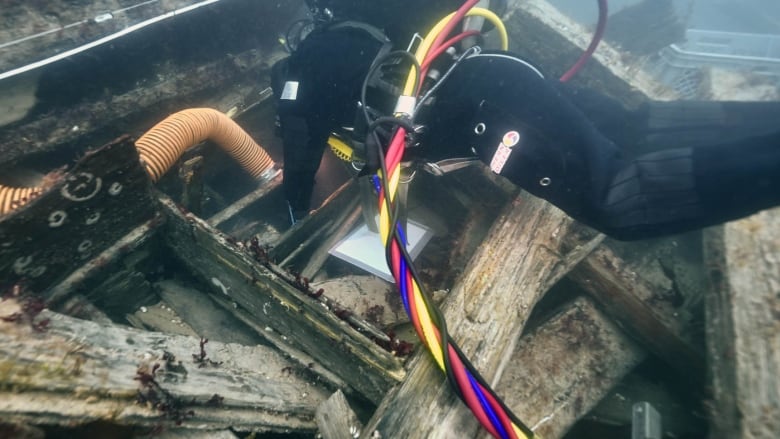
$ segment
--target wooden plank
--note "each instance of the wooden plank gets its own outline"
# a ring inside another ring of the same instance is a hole
[[[182,205],[187,209],[195,214],[201,216],[204,198],[203,167],[203,156],[197,155],[182,163],[178,171],[178,176],[182,187],[180,200]]]
[[[320,207],[305,218],[297,223],[281,236],[278,242],[274,244],[269,254],[272,261],[292,263],[295,257],[303,253],[307,253],[317,246],[318,241],[327,238],[321,235],[322,230],[335,224],[352,203],[359,198],[358,186],[354,180],[350,179],[328,198]]]
[[[97,150],[89,153],[69,172],[57,180],[45,193],[28,204],[4,217],[0,225],[0,278],[11,284],[23,280],[30,291],[41,292],[62,280],[92,258],[107,249],[120,238],[154,217],[155,212],[153,200],[150,194],[150,181],[140,164],[134,145],[128,137],[123,137]]]
[[[286,277],[278,267],[272,272],[270,262],[263,265],[251,259],[249,254],[203,221],[189,213],[184,213],[167,198],[161,198],[161,204],[168,219],[166,223],[166,242],[188,269],[218,294],[223,294],[253,316],[259,326],[268,327],[279,333],[284,341],[316,358],[319,363],[330,370],[371,401],[378,402],[391,386],[402,380],[405,374],[400,362],[365,336],[351,327],[319,302],[287,282]]]
[[[666,291],[659,288],[642,278],[641,271],[638,273],[632,269],[607,246],[601,246],[570,272],[569,277],[598,301],[605,311],[614,319],[630,334],[636,338],[649,350],[661,358],[692,383],[694,388],[700,388],[704,385],[705,369],[703,352],[683,335],[685,327],[675,316],[678,312],[665,301]]]
[[[290,361],[296,365],[294,369],[300,372],[314,376],[316,381],[332,389],[339,389],[350,394],[354,393],[349,384],[333,373],[318,364],[318,360],[304,352],[291,347],[285,336],[276,332],[271,327],[259,325],[253,316],[230,300],[226,300],[224,294],[209,294],[211,299],[225,310],[231,312],[236,319],[251,328],[259,335],[279,350]]]
[[[713,290],[706,300],[707,328],[707,351],[712,381],[712,397],[711,429],[713,437],[744,438],[776,438],[780,429],[780,236],[780,209],[774,209],[719,227],[707,229],[705,243],[708,269]]]
[[[443,309],[451,336],[488,382],[500,375],[511,359],[512,348],[532,308],[548,289],[601,242],[602,237],[575,223],[561,211],[540,199],[523,193],[504,209],[481,247],[477,251],[463,275],[445,300]],[[416,354],[405,382],[384,400],[368,425],[367,432],[377,431],[384,437],[471,437],[478,428],[478,423],[448,387],[448,383],[425,351]]]
[[[0,321],[0,371],[2,378],[0,389],[0,418],[11,422],[73,426],[98,421],[145,427],[186,425],[204,429],[226,429],[233,426],[260,431],[293,431],[311,434],[315,428],[313,419],[316,407],[329,396],[311,384],[289,379],[283,370],[257,367],[266,364],[269,353],[267,348],[212,342],[204,346],[208,362],[196,364],[201,352],[200,339],[97,324],[45,311],[39,317],[50,319],[47,331],[37,332],[28,325]],[[143,374],[150,375],[156,363],[161,367],[153,375],[158,385],[153,396],[138,378]],[[149,404],[138,404],[139,394],[150,401],[158,398],[174,407],[162,411]],[[9,301],[5,301],[3,315],[8,312]]]
[[[219,228],[222,225],[241,213],[245,209],[261,199],[273,191],[281,187],[282,175],[281,171],[277,171],[277,173],[268,181],[263,182],[259,188],[246,195],[239,200],[208,219],[208,223],[213,227]]]
[[[344,215],[337,219],[331,227],[327,230],[325,240],[306,258],[307,262],[301,271],[301,276],[308,279],[313,279],[323,266],[330,256],[329,252],[331,248],[348,235],[362,219],[362,208],[359,204],[358,199],[353,202],[344,213]]]
[[[522,337],[513,352],[509,366],[496,387],[501,394],[506,396],[504,400],[519,418],[527,423],[540,438],[551,439],[562,438],[573,424],[592,410],[628,373],[646,357],[646,351],[629,337],[611,321],[610,317],[598,310],[590,298],[582,297],[564,306],[562,310],[539,327]]]
[[[100,253],[46,291],[49,306],[57,306],[77,291],[82,292],[86,298],[95,302],[101,302],[102,308],[114,308],[121,313],[126,312],[126,308],[137,305],[146,300],[153,294],[151,286],[144,276],[133,269],[137,262],[131,262],[127,259],[135,261],[143,258],[148,251],[147,246],[152,245],[157,229],[163,220],[159,214],[152,219],[130,231]],[[134,294],[125,294],[131,290]]]
[[[317,408],[316,415],[316,419],[319,430],[318,433],[325,439],[343,439],[357,436],[362,429],[362,425],[355,414],[350,407],[344,395],[341,391],[337,391]]]

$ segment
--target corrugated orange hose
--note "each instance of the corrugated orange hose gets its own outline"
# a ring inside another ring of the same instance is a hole
[[[214,109],[196,108],[181,111],[170,116],[159,123],[135,142],[143,163],[152,179],[156,182],[178,159],[186,149],[207,139],[213,141],[227,152],[253,177],[260,178],[274,166],[274,162],[265,150],[252,140],[250,136],[226,115]]]
[[[37,196],[42,192],[42,188],[38,187],[31,187],[17,188],[0,185],[0,215],[7,213],[25,204]]]
[[[266,151],[261,147],[237,124],[224,114],[216,110],[207,108],[196,108],[181,111],[173,114],[156,125],[136,141],[136,146],[143,164],[152,180],[156,182],[179,158],[187,149],[207,139],[216,143],[234,158],[254,178],[270,177],[275,164]],[[43,187],[14,188],[0,185],[0,215],[10,212],[22,206],[43,192]]]

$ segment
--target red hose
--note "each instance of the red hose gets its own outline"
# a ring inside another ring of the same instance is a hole
[[[587,62],[592,56],[602,39],[606,28],[608,17],[608,4],[607,0],[598,0],[599,10],[599,17],[597,27],[589,46],[574,65],[560,78],[560,82],[567,82],[582,69]]]

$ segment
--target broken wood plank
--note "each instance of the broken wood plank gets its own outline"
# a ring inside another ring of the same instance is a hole
[[[642,342],[645,347],[661,358],[683,376],[695,383],[695,387],[701,388],[704,384],[705,370],[703,353],[683,335],[684,327],[675,315],[679,312],[664,301],[665,291],[661,291],[641,277],[641,272],[637,273],[626,266],[626,262],[621,259],[607,246],[601,246],[570,272],[568,277],[595,298],[610,316],[620,323],[627,332]]]
[[[50,288],[46,293],[49,306],[55,306],[69,297],[73,293],[78,290],[82,291],[86,290],[85,295],[94,300],[106,296],[105,291],[102,287],[106,284],[105,278],[116,278],[125,267],[118,267],[123,258],[132,255],[138,257],[137,251],[149,243],[162,221],[162,217],[156,216],[115,241],[110,246],[75,270],[60,282]],[[96,288],[89,288],[87,284],[101,282]],[[138,290],[134,290],[137,296],[141,296]],[[131,272],[126,276],[134,276]]]
[[[528,424],[539,437],[550,439],[562,438],[573,425],[599,403],[618,382],[646,357],[646,351],[623,332],[605,314],[598,310],[590,298],[581,297],[564,306],[562,310],[539,327],[521,337],[512,354],[510,364],[496,386],[497,391],[505,396],[504,400],[519,418]]]
[[[306,263],[301,271],[301,276],[307,279],[313,279],[323,266],[330,255],[330,249],[349,234],[355,227],[362,218],[362,208],[356,199],[348,208],[343,215],[339,217],[327,231],[325,239],[319,245],[306,259]]]
[[[28,289],[39,293],[61,281],[91,259],[113,245],[115,241],[153,218],[155,214],[153,199],[150,194],[151,183],[140,163],[134,145],[128,137],[123,137],[86,155],[71,171],[61,177],[42,195],[4,217],[0,223],[0,278],[12,284],[23,279]]]
[[[246,311],[239,307],[237,303],[225,298],[226,296],[220,294],[209,294],[211,299],[225,310],[231,312],[236,319],[251,328],[259,335],[284,354],[285,358],[295,364],[295,370],[299,373],[310,374],[318,381],[330,389],[339,389],[349,393],[354,392],[347,382],[328,370],[318,365],[318,360],[304,352],[293,347],[287,342],[286,337],[275,331],[271,327],[259,325],[254,317]]]
[[[184,213],[168,198],[162,197],[160,203],[166,217],[166,241],[175,254],[190,271],[218,294],[223,294],[253,316],[259,326],[268,327],[279,333],[284,341],[316,358],[319,363],[333,372],[368,399],[375,402],[379,401],[391,386],[402,380],[405,374],[400,361],[349,325],[321,303],[292,285],[277,266],[274,271],[255,261],[241,248],[202,220],[188,213]]]
[[[354,179],[350,179],[322,203],[321,207],[317,209],[305,218],[297,223],[281,236],[278,242],[274,244],[269,253],[271,260],[279,262],[283,266],[289,264],[296,256],[309,251],[322,239],[327,238],[322,236],[322,230],[337,223],[337,219],[341,217],[350,205],[359,199],[359,189]],[[284,265],[282,261],[288,261]]]
[[[138,307],[134,312],[126,314],[124,318],[131,326],[138,329],[175,335],[194,337],[199,337],[199,334],[186,322],[164,301],[160,301],[156,303]],[[224,342],[224,340],[215,339],[217,341]]]
[[[315,418],[319,429],[319,433],[323,439],[340,439],[356,437],[362,429],[362,425],[355,414],[350,407],[346,398],[343,393],[339,390],[324,402],[317,408]]]
[[[251,192],[218,213],[209,218],[207,221],[212,227],[218,228],[225,223],[239,214],[248,207],[261,199],[273,191],[281,187],[282,175],[281,171],[277,171],[275,175],[268,181],[263,182],[260,187]]]
[[[313,420],[316,407],[329,396],[314,386],[290,379],[281,370],[257,369],[268,360],[269,348],[215,343],[206,344],[203,358],[199,339],[96,324],[45,311],[39,317],[51,319],[47,330],[37,331],[25,324],[0,322],[0,369],[3,379],[0,388],[0,417],[11,422],[73,426],[99,421],[138,426],[174,426],[177,422],[203,429],[226,429],[235,425],[257,431],[296,431],[309,434],[316,428]],[[167,411],[135,402],[142,397],[151,403],[157,398],[169,404]],[[153,376],[158,386],[154,396],[145,386]],[[161,366],[154,372],[156,363]]]
[[[744,438],[776,438],[780,429],[780,238],[780,210],[774,209],[722,226],[709,229],[705,232],[705,245],[708,269],[713,290],[706,300],[707,328],[707,351],[712,381],[712,411],[710,419],[713,437]]]
[[[512,348],[533,307],[548,289],[600,243],[602,238],[583,226],[577,224],[563,212],[542,200],[524,193],[511,202],[502,212],[483,244],[477,251],[464,274],[445,300],[443,308],[450,330],[450,337],[457,342],[464,353],[488,382],[499,376],[510,360]],[[368,425],[367,432],[378,431],[384,437],[468,437],[479,428],[477,422],[455,395],[427,352],[422,351],[416,354],[405,382],[385,399]]]

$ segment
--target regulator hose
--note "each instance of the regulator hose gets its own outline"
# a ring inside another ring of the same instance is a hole
[[[234,121],[218,110],[207,108],[194,108],[180,111],[169,116],[145,133],[135,144],[142,163],[151,179],[156,182],[162,177],[187,149],[208,139],[216,143],[236,160],[243,169],[256,179],[262,179],[270,177],[275,165],[268,153],[261,147]],[[0,216],[8,213],[26,204],[43,192],[44,186],[18,188],[0,185]]]
[[[135,142],[142,162],[153,181],[157,182],[188,148],[208,139],[216,143],[229,154],[254,178],[260,178],[274,167],[274,162],[267,152],[254,141],[238,124],[221,112],[210,108],[193,108],[174,113],[156,125]]]

